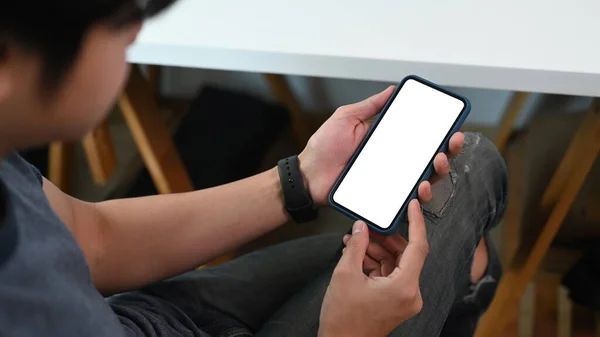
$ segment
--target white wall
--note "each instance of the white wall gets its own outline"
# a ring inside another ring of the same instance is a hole
[[[287,76],[291,87],[303,108],[307,111],[334,111],[336,107],[357,101],[384,89],[392,83],[324,78],[315,78],[299,76]],[[252,94],[267,100],[273,99],[268,86],[261,74],[210,70],[179,68],[163,68],[162,92],[168,95],[187,97],[193,96],[202,85],[214,85]],[[497,124],[511,97],[511,92],[494,90],[467,88],[450,88],[469,98],[472,104],[472,111],[466,123],[493,126]],[[590,104],[591,98],[575,98],[563,96],[551,96],[539,94],[533,94],[528,100],[523,113],[518,120],[517,125],[523,125],[535,113],[541,109],[545,111],[553,109],[564,108],[568,110],[582,110]]]

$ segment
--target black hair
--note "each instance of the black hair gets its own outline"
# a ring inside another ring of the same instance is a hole
[[[24,50],[36,53],[42,61],[42,77],[44,84],[51,85],[60,82],[76,58],[80,49],[82,41],[87,31],[95,23],[106,23],[115,27],[119,28],[155,15],[176,0],[44,0],[40,1],[22,0],[1,0],[0,5],[0,63],[9,45],[14,45]]]

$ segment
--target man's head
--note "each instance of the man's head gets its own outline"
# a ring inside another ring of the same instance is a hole
[[[126,47],[134,41],[143,19],[158,12],[174,0],[51,0],[39,2],[8,0],[0,3],[0,152],[7,147],[25,147],[53,140],[76,139],[95,126],[105,115],[123,86],[128,72],[125,56]]]

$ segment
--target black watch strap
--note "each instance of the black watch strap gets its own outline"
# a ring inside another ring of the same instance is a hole
[[[280,180],[282,186],[285,203],[285,208],[290,215],[296,222],[301,223],[314,220],[318,214],[318,210],[315,206],[309,193],[305,187],[301,173],[297,155],[280,160],[278,163],[278,169]]]

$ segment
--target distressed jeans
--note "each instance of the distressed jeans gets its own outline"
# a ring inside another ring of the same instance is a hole
[[[177,315],[187,320],[187,328],[198,331],[189,336],[317,336],[321,304],[333,270],[341,254],[342,234],[329,234],[300,239],[276,245],[251,253],[219,266],[191,272],[151,286],[141,291],[123,295],[112,300],[118,305],[119,301],[142,301],[151,302],[155,299],[168,302]],[[463,152],[451,161],[451,174],[433,186],[433,201],[423,207],[430,249],[420,279],[420,286],[424,304],[421,312],[396,328],[389,336],[471,336],[480,317],[491,303],[501,272],[497,253],[487,235],[489,230],[499,222],[505,209],[507,190],[507,179],[504,161],[490,141],[478,134],[466,133]],[[475,249],[482,237],[487,237],[488,255],[488,266],[483,278],[475,284],[470,281],[471,266]]]

